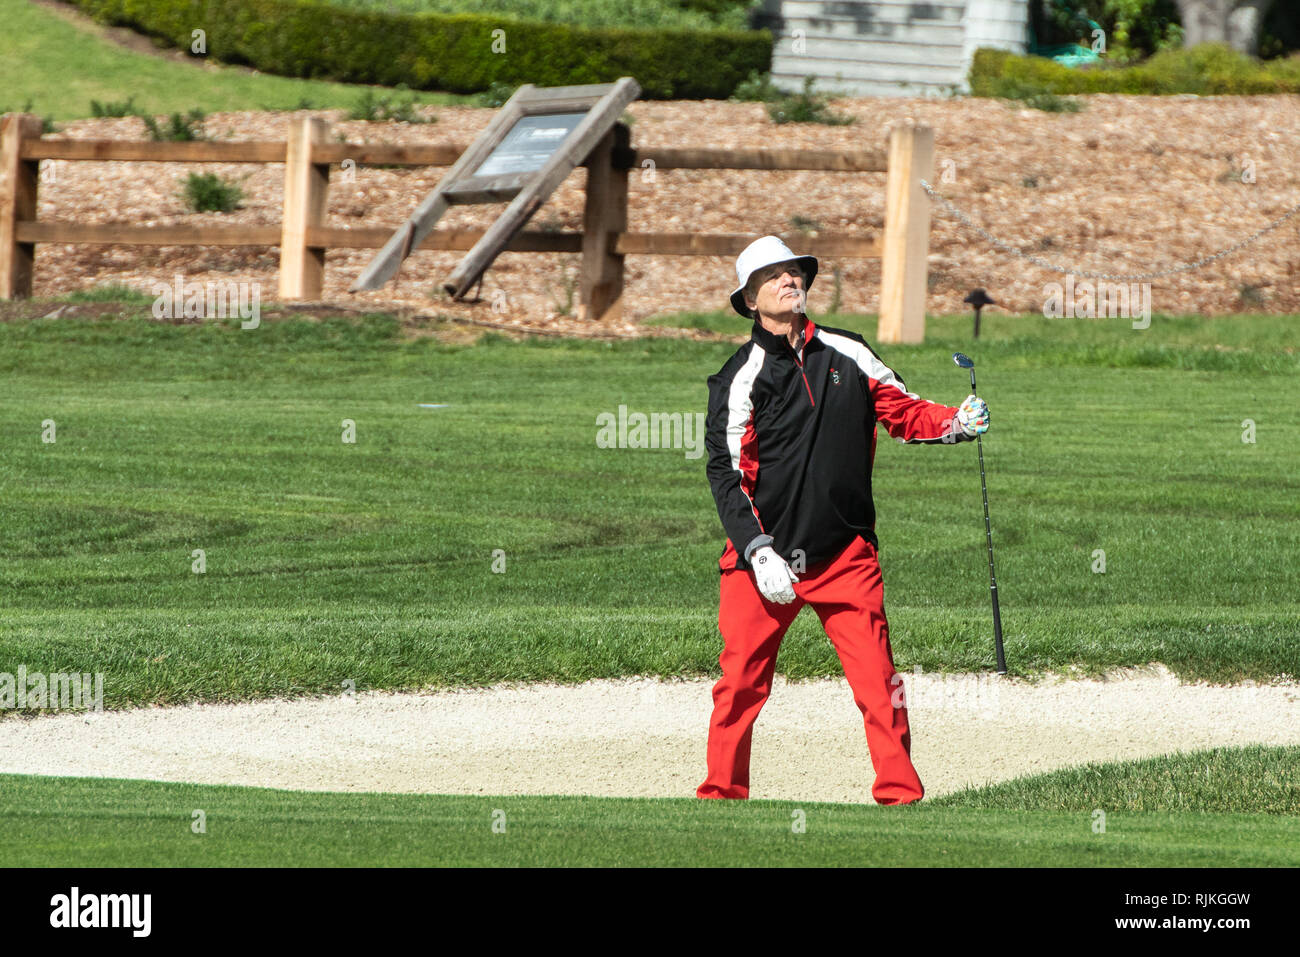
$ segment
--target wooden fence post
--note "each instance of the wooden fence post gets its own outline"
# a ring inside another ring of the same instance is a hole
[[[4,178],[4,188],[0,198],[0,299],[26,298],[32,295],[35,243],[17,241],[17,223],[36,220],[39,161],[21,159],[23,140],[40,138],[43,130],[42,120],[32,114],[5,114],[0,122],[0,173]]]
[[[627,228],[628,169],[615,169],[613,162],[613,150],[629,148],[630,134],[627,124],[617,122],[590,154],[587,174],[579,306],[577,312],[578,319],[618,321],[622,318],[622,300],[624,277],[624,256],[613,252],[613,238]]]
[[[886,207],[882,254],[882,278],[877,340],[886,343],[919,343],[924,341],[930,216],[929,201],[919,180],[932,181],[934,165],[934,136],[932,128],[907,124],[892,127],[889,140]]]
[[[313,145],[325,143],[328,133],[328,124],[324,119],[309,117],[291,125],[286,148],[279,291],[281,300],[319,300],[323,294],[325,249],[308,245],[307,234],[310,228],[326,225],[329,165],[312,162]]]

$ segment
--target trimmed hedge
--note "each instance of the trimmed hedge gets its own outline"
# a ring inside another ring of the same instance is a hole
[[[100,22],[127,26],[189,50],[194,29],[205,30],[208,57],[279,75],[465,93],[486,91],[493,82],[553,86],[609,82],[626,75],[636,78],[646,98],[724,98],[754,70],[770,71],[772,37],[768,31],[706,31],[593,28],[515,21],[493,15],[398,14],[338,7],[312,0],[70,0]],[[505,30],[506,53],[492,53],[493,30]]]
[[[1016,55],[1002,50],[981,49],[976,52],[969,76],[972,95],[1021,99],[1037,94],[1073,94],[1110,93],[1164,95],[1177,94],[1222,95],[1300,93],[1300,57],[1261,62],[1224,46],[1207,44],[1192,48],[1164,51],[1137,65],[1122,67],[1070,68],[1043,57]]]

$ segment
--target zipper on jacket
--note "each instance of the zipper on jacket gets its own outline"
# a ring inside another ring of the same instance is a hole
[[[815,407],[815,401],[808,381],[804,372],[804,366],[800,356],[794,352],[793,348],[791,348],[792,355],[796,363],[799,368],[808,393],[811,405]]]

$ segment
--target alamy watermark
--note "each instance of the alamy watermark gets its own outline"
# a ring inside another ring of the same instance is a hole
[[[1116,283],[1104,281],[1093,282],[1085,280],[1077,283],[1073,274],[1067,274],[1065,284],[1053,282],[1043,286],[1044,302],[1042,313],[1046,318],[1133,318],[1132,328],[1145,329],[1150,326],[1151,312],[1151,283]]]
[[[156,296],[152,309],[154,319],[215,319],[240,318],[242,329],[256,329],[260,323],[261,283],[255,282],[185,282],[182,274],[176,274],[172,284],[157,281],[152,284],[151,291]]]
[[[53,928],[114,928],[129,929],[136,938],[148,937],[151,932],[152,895],[148,893],[87,893],[73,885],[67,894],[56,894],[50,898],[51,911],[48,924]]]
[[[0,672],[0,710],[33,708],[34,709],[103,711],[103,690],[104,674],[60,673],[29,672],[25,665],[20,665],[16,673]]]
[[[692,413],[628,412],[627,405],[619,405],[617,413],[603,412],[596,416],[597,433],[596,442],[598,448],[641,449],[684,449],[686,459],[699,459],[704,453],[705,412]]]
[[[915,665],[912,680],[905,687],[903,675],[896,673],[890,679],[892,705],[895,709],[924,710],[957,710],[978,712],[982,716],[993,716],[1001,711],[1000,699],[1003,682],[996,676],[987,674],[969,675],[925,675],[921,666]]]

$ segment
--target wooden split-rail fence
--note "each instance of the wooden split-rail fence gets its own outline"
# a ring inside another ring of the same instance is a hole
[[[327,203],[330,168],[341,164],[401,166],[452,166],[466,146],[451,144],[348,144],[328,141],[328,124],[318,117],[295,120],[285,142],[167,142],[44,138],[40,118],[26,114],[5,114],[0,133],[0,299],[31,296],[38,244],[121,244],[151,246],[279,246],[279,297],[285,301],[318,301],[324,288],[325,250],[332,248],[380,249],[388,241],[394,227],[343,228],[328,225]],[[881,258],[882,270],[878,341],[919,342],[923,340],[930,208],[920,180],[933,178],[933,131],[925,126],[898,124],[890,130],[886,149],[845,151],[632,147],[628,127],[619,122],[582,163],[589,170],[582,232],[520,231],[505,248],[510,251],[581,253],[578,315],[602,321],[621,317],[624,257],[631,255],[698,255],[734,257],[757,235],[683,232],[627,232],[628,172],[645,169],[811,170],[840,173],[885,173],[885,229],[880,235],[822,234],[789,239],[798,252],[825,258]],[[87,224],[68,219],[38,220],[37,205],[41,161],[285,164],[283,211],[280,225],[169,225]],[[435,250],[470,250],[484,231],[443,228],[430,232],[419,248]]]

